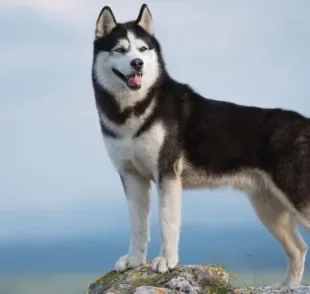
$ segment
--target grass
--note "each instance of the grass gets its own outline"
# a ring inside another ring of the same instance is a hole
[[[218,281],[211,281],[209,280],[205,282],[202,281],[202,284],[203,288],[202,293],[207,294],[228,294],[231,289],[230,285],[225,284],[217,282]]]

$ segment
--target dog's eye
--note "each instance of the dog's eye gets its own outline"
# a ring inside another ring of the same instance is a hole
[[[125,53],[125,48],[121,47],[114,49],[115,52],[121,53]]]
[[[145,52],[148,48],[144,46],[140,48],[139,51],[141,52]]]

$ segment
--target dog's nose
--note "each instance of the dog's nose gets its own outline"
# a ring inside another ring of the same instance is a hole
[[[138,58],[133,59],[130,63],[130,64],[134,69],[138,70],[142,68],[144,63],[142,59]]]

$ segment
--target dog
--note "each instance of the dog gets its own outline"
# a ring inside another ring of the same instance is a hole
[[[153,181],[158,191],[161,245],[159,256],[152,261],[152,269],[157,272],[164,273],[175,268],[179,262],[179,242],[181,222],[182,189],[211,188],[227,185],[246,193],[260,221],[279,242],[284,250],[287,260],[287,273],[285,281],[274,287],[289,287],[300,284],[303,277],[305,260],[308,247],[295,227],[299,224],[308,229],[310,228],[310,119],[294,111],[277,108],[264,108],[247,106],[203,97],[188,85],[177,81],[170,76],[167,70],[159,41],[155,36],[152,15],[147,5],[143,3],[136,20],[123,23],[118,23],[110,7],[105,6],[98,15],[93,43],[92,83],[97,111],[106,149],[120,177],[128,203],[131,236],[128,253],[120,258],[115,265],[116,271],[124,271],[130,268],[135,268],[145,263],[147,258],[147,247],[150,240],[150,186]]]

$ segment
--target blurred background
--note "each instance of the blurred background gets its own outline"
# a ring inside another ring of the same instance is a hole
[[[127,207],[120,181],[108,157],[103,143],[93,96],[90,75],[92,56],[92,44],[97,16],[104,5],[110,5],[118,22],[135,19],[143,1],[127,1],[47,0],[0,0],[0,52],[1,56],[0,77],[0,133],[1,137],[0,170],[0,294],[56,293],[72,294],[83,293],[91,282],[113,268],[115,261],[127,251],[129,233]],[[289,108],[310,116],[309,84],[310,68],[310,34],[310,1],[266,0],[227,0],[207,1],[203,0],[155,1],[147,1],[154,19],[156,35],[161,42],[169,73],[177,80],[188,83],[198,92],[206,97],[248,105]],[[190,191],[184,192],[183,227],[181,239],[181,262],[186,264],[217,263],[240,275],[238,284],[262,285],[284,279],[286,262],[281,248],[258,221],[244,194],[228,189]],[[157,218],[157,197],[153,188],[152,227],[152,239],[149,252],[149,260],[158,255],[159,245]],[[309,280],[309,263],[307,259],[305,281]],[[309,233],[302,232],[306,240],[310,242]]]

